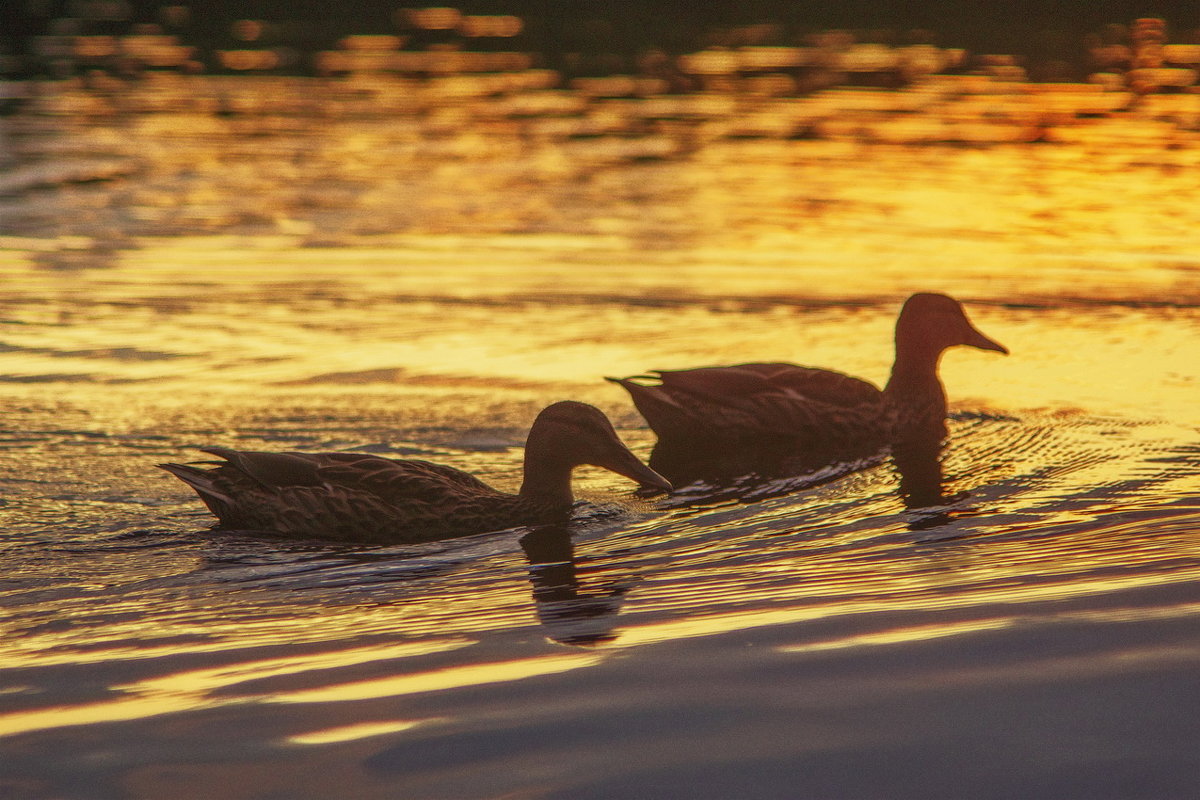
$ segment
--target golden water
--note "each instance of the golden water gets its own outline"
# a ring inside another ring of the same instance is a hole
[[[872,780],[929,788],[905,771],[928,751],[942,754],[962,793],[991,773],[949,743],[997,732],[997,771],[1023,764],[1035,790],[1090,774],[1077,742],[1092,736],[1091,765],[1154,771],[1169,791],[1194,763],[1193,678],[1200,654],[1200,250],[1198,96],[1150,98],[1161,105],[1061,128],[1054,143],[899,143],[860,133],[799,140],[713,133],[737,115],[715,113],[705,124],[579,136],[554,131],[554,116],[503,116],[484,98],[417,115],[392,106],[320,117],[286,102],[335,88],[247,79],[219,88],[250,110],[225,116],[172,103],[171,86],[147,87],[114,111],[111,98],[65,91],[35,112],[2,121],[8,149],[0,200],[0,604],[0,787],[20,796],[225,797],[298,796],[664,796],[663,785],[725,785],[710,774],[763,775],[760,796],[786,796],[803,764],[813,782],[829,764],[870,763]],[[599,404],[643,458],[655,441],[621,391],[602,376],[746,360],[791,360],[884,382],[898,304],[912,291],[947,291],[966,301],[972,320],[1013,354],[952,350],[941,365],[954,413],[945,467],[946,506],[906,509],[891,463],[745,486],[740,497],[639,499],[619,476],[580,469],[581,506],[569,536],[510,531],[421,546],[346,548],[214,534],[198,500],[153,464],[195,458],[198,445],[311,450],[353,449],[446,462],[513,489],[526,428],[540,406],[568,397]],[[852,132],[862,96],[809,98]],[[1135,733],[1154,757],[1106,750]],[[839,767],[861,796],[879,795],[868,779]],[[624,125],[630,106],[600,109]]]

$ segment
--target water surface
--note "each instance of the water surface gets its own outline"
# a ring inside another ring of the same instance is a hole
[[[316,117],[300,101],[343,87],[267,80],[206,84],[181,111],[173,87],[146,87],[115,111],[106,95],[64,91],[2,125],[10,147],[0,181],[0,512],[3,568],[0,658],[0,787],[14,797],[926,797],[1186,797],[1194,785],[1200,730],[1195,703],[1200,645],[1200,416],[1196,409],[1200,344],[1196,97],[1149,98],[1161,105],[1060,126],[1052,143],[1019,142],[1018,121],[972,143],[895,133],[863,106],[921,102],[924,123],[938,130],[978,118],[937,95],[829,92],[798,100],[787,114],[824,114],[827,133],[812,139],[746,133],[739,109],[707,112],[700,125],[623,128],[636,107],[589,100],[585,117],[611,121],[613,135],[579,135],[579,117],[526,109],[552,100],[536,86],[416,113],[384,91],[372,110]],[[907,504],[889,459],[646,499],[609,472],[579,469],[580,506],[570,530],[506,531],[420,546],[347,547],[214,533],[198,499],[153,464],[199,457],[196,447],[362,451],[443,461],[515,489],[525,430],[540,407],[566,397],[596,403],[643,458],[655,442],[622,392],[601,376],[745,360],[792,360],[886,381],[895,313],[911,291],[950,291],[1012,356],[960,349],[941,364],[953,408],[939,503]],[[218,94],[248,110],[217,114],[203,104]],[[1000,95],[997,107],[1026,109],[1030,100]]]

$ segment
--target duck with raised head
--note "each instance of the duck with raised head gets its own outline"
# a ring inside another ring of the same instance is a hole
[[[755,444],[819,448],[826,452],[866,445],[890,446],[911,437],[945,436],[946,396],[937,372],[941,354],[950,347],[962,345],[1008,354],[1008,349],[975,329],[958,300],[942,294],[921,293],[910,296],[899,313],[895,334],[895,358],[890,380],[882,391],[871,383],[834,371],[781,363],[750,363],[731,366],[654,371],[649,375],[607,379],[624,387],[662,444],[695,449]]]
[[[414,543],[527,525],[561,523],[568,519],[574,502],[571,486],[572,470],[583,463],[602,467],[651,488],[669,492],[671,483],[642,463],[621,441],[606,416],[594,406],[567,400],[546,407],[531,425],[525,448],[523,482],[517,494],[501,492],[466,473],[447,466],[419,460],[396,460],[360,453],[247,452],[217,447],[201,448],[223,461],[206,463],[210,468],[181,464],[158,465],[192,487],[217,518],[222,528],[270,532],[288,537],[392,543]]]

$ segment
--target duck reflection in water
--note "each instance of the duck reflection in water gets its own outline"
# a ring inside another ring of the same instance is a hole
[[[910,508],[943,503],[940,455],[946,435],[947,398],[937,370],[941,355],[951,347],[962,345],[1007,354],[1007,348],[975,329],[958,300],[942,294],[922,293],[908,297],[896,321],[895,358],[890,379],[883,391],[865,381],[838,372],[783,363],[758,363],[669,371],[612,380],[625,388],[659,440],[649,462],[678,488],[699,481],[718,484],[749,474],[766,479],[813,472],[813,485],[883,461],[889,452],[901,476],[901,492]]]
[[[940,425],[932,425],[926,430],[916,431],[891,445],[890,452],[891,460],[899,478],[899,493],[906,508],[911,510],[936,508],[966,498],[967,492],[946,493],[943,459],[946,443],[946,430],[944,422]],[[911,517],[907,526],[914,530],[934,528],[950,521],[954,515],[945,510]]]
[[[579,646],[592,646],[611,642],[616,638],[613,629],[628,586],[620,583],[607,582],[586,592],[581,591],[573,544],[568,529],[557,525],[537,527],[519,539],[529,563],[529,574],[537,616],[550,639],[563,644]]]

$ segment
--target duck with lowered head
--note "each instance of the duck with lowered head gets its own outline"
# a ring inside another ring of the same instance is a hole
[[[525,446],[523,483],[516,494],[501,492],[466,473],[447,466],[419,460],[396,460],[360,453],[249,452],[215,447],[202,449],[223,460],[207,469],[185,464],[159,465],[193,488],[224,528],[270,532],[288,537],[387,543],[414,543],[526,525],[560,523],[568,520],[574,500],[570,482],[574,467],[585,464],[603,467],[648,487],[669,492],[671,483],[642,463],[620,440],[608,419],[599,409],[580,402],[564,401],[545,407],[531,426]]]
[[[937,370],[942,352],[958,344],[1008,354],[1006,348],[974,328],[959,301],[943,294],[922,293],[909,296],[898,317],[895,334],[895,358],[890,379],[882,391],[872,384],[838,372],[784,363],[750,363],[723,367],[654,371],[649,375],[607,379],[624,387],[662,444],[701,449],[766,443],[827,451],[867,445],[893,445],[912,437],[928,438],[945,436],[946,395]]]

